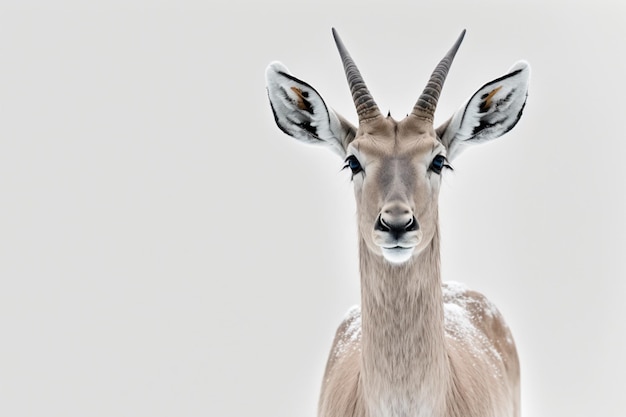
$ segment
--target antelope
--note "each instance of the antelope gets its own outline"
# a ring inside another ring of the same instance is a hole
[[[531,67],[524,61],[516,62],[507,73],[485,84],[475,92],[463,106],[439,127],[433,128],[434,113],[448,71],[465,34],[465,29],[435,69],[410,114],[398,121],[381,113],[343,42],[333,27],[332,33],[341,58],[358,117],[357,127],[327,106],[318,92],[310,85],[294,76],[280,62],[272,62],[266,69],[267,90],[275,121],[283,132],[303,142],[325,145],[341,156],[352,177],[357,209],[361,296],[361,307],[352,307],[338,328],[326,366],[318,407],[318,417],[436,417],[440,416],[479,417],[520,416],[520,366],[512,334],[496,307],[483,295],[455,282],[442,282],[440,271],[440,236],[438,220],[438,198],[442,176],[452,160],[468,147],[500,137],[517,124],[526,102]]]

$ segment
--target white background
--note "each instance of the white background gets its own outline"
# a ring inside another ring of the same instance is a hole
[[[465,152],[446,176],[441,194],[444,278],[458,280],[485,293],[500,307],[515,335],[522,364],[524,416],[625,416],[626,328],[626,249],[625,187],[626,7],[621,2],[383,2],[294,1],[210,3],[205,1],[3,2],[0,7],[0,416],[147,416],[276,417],[314,416],[323,369],[335,328],[349,307],[359,302],[354,202],[348,173],[339,171],[343,161],[326,150],[303,145],[285,136],[274,124],[264,90],[264,68],[272,60],[282,60],[295,75],[313,84],[330,105],[354,122],[355,113],[329,28],[337,27],[381,108],[400,119],[413,106],[431,71],[464,27],[468,32],[445,85],[436,118],[441,123],[483,83],[503,74],[519,58],[532,64],[530,96],[520,125],[499,141]]]

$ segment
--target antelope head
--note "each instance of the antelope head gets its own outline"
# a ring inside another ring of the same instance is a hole
[[[334,28],[333,35],[341,57],[358,116],[357,128],[327,106],[318,92],[308,84],[290,74],[286,67],[277,62],[270,63],[266,71],[267,89],[275,120],[279,128],[289,135],[304,142],[327,145],[345,160],[345,168],[351,170],[357,206],[359,236],[370,252],[393,264],[405,263],[428,247],[438,230],[438,198],[442,174],[449,166],[449,162],[468,146],[488,141],[499,137],[514,127],[520,118],[526,101],[530,71],[528,64],[523,61],[518,62],[504,75],[483,85],[469,99],[450,119],[437,128],[433,126],[434,113],[441,90],[451,64],[464,36],[464,30],[453,46],[437,66],[410,114],[401,121],[382,115],[353,60]]]

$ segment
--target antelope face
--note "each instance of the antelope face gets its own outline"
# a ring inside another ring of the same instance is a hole
[[[358,135],[347,148],[346,167],[351,170],[357,206],[359,235],[371,252],[382,256],[391,263],[403,263],[427,246],[433,238],[437,225],[438,197],[442,171],[447,165],[446,150],[442,143],[436,139],[436,135],[432,127],[414,118],[398,122],[388,117],[379,120],[374,129],[368,127],[368,132]]]
[[[427,247],[437,232],[438,214],[438,198],[442,169],[466,147],[497,138],[512,129],[520,118],[526,101],[530,70],[527,62],[519,61],[506,74],[482,85],[450,119],[437,129],[433,128],[433,117],[441,90],[451,64],[464,36],[464,31],[437,66],[412,111],[406,118],[398,122],[381,114],[361,75],[337,33],[333,31],[359,119],[358,129],[328,107],[317,91],[307,83],[295,77],[279,62],[270,63],[266,71],[267,89],[275,121],[282,131],[299,140],[310,143],[327,145],[345,160],[345,167],[352,171],[358,214],[358,225],[360,236],[368,250],[395,264],[404,263]]]

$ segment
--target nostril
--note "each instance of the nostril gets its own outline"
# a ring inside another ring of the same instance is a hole
[[[407,232],[419,230],[419,225],[415,217],[413,216],[412,216],[408,223],[405,225],[405,229]]]
[[[390,232],[391,230],[391,226],[390,226],[382,219],[382,215],[379,214],[379,215],[376,222],[375,227],[376,230],[386,232]]]

